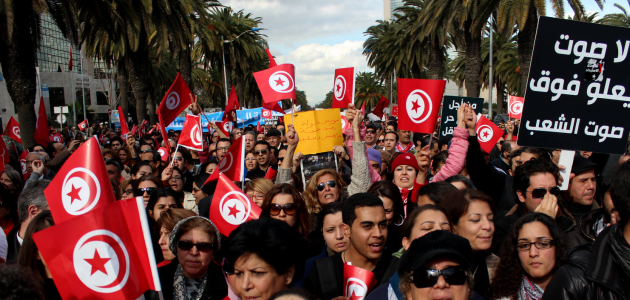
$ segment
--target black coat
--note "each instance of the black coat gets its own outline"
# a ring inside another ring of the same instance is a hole
[[[200,300],[222,300],[227,296],[228,290],[221,266],[220,266],[213,261],[208,268],[207,283],[204,289]],[[164,300],[169,300],[173,299],[174,285],[174,275],[179,264],[177,258],[172,262],[164,266],[158,268],[158,273],[163,294]],[[153,291],[149,291],[145,293],[145,298],[151,300],[158,300],[159,296],[157,292]]]
[[[609,234],[613,232],[608,228],[601,232],[594,243],[590,243],[579,246],[568,251],[562,259],[563,265],[554,275],[552,279],[547,286],[542,300],[553,300],[568,299],[572,300],[585,299],[593,300],[600,299],[612,300],[621,299],[630,299],[630,279],[620,267],[614,262],[609,243]]]
[[[21,246],[17,238],[17,234],[19,233],[21,227],[21,223],[17,225],[8,233],[7,238],[7,243],[8,249],[6,263],[8,264],[17,263],[18,254],[21,247]]]

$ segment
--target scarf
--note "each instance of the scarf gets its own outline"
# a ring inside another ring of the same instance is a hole
[[[529,280],[528,276],[523,273],[522,278],[521,285],[518,296],[518,300],[538,300],[542,299],[544,291],[543,289],[534,283]]]
[[[613,231],[609,233],[609,242],[612,252],[613,259],[623,270],[626,275],[630,277],[630,246],[626,241],[623,235],[623,226],[619,226],[619,222],[610,230]]]
[[[406,153],[410,150],[414,148],[413,143],[409,142],[407,146],[408,147],[403,148],[399,142],[396,146],[396,150],[397,148],[398,152]]]
[[[190,279],[188,279],[184,276],[182,266],[178,264],[176,271],[174,275],[174,281],[173,300],[199,300],[202,295],[207,283],[207,273],[202,279],[202,283],[198,286],[193,285],[195,284],[190,284]]]

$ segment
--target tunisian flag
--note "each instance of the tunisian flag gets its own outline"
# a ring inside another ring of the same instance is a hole
[[[124,140],[126,140],[129,133],[129,131],[127,123],[127,116],[125,115],[124,114],[121,106],[119,106],[118,109],[120,122],[121,130],[121,138]]]
[[[193,150],[199,151],[203,151],[202,132],[201,134],[202,128],[200,120],[200,116],[190,114],[186,116],[186,117],[180,136],[178,140],[179,145]]]
[[[508,116],[511,118],[517,119],[521,119],[521,116],[523,108],[524,102],[524,98],[510,95],[508,97]]]
[[[219,176],[217,186],[212,201],[209,214],[210,220],[215,224],[222,235],[229,236],[231,232],[241,224],[250,220],[256,219],[260,216],[261,208],[251,201],[238,187],[233,184],[231,179],[221,173]]]
[[[44,146],[47,147],[49,140],[49,132],[46,111],[43,96],[40,99],[39,112],[34,135],[35,142]]]
[[[21,171],[23,178],[23,180],[27,180],[29,178],[29,174],[27,173],[26,162],[26,156],[30,153],[28,152],[30,151],[26,150],[21,153],[20,158]]]
[[[344,266],[344,292],[343,296],[351,299],[352,300],[363,300],[368,293],[371,288],[377,283],[374,279],[374,275],[373,272],[352,265],[347,262]]]
[[[80,131],[81,131],[85,130],[88,126],[88,122],[89,121],[85,120],[81,122],[77,125]]]
[[[92,137],[75,151],[63,165],[51,183],[44,192],[53,217],[57,224],[70,219],[76,216],[82,215],[115,201],[112,186],[109,179],[105,163],[96,137]]]
[[[63,299],[136,299],[149,289],[160,291],[161,287],[157,272],[154,251],[149,233],[150,230],[143,201],[134,198],[126,200],[115,201],[105,206],[64,222],[55,220],[56,225],[33,234],[33,238],[50,271],[59,292]]]
[[[215,180],[219,178],[219,173],[233,181],[242,181],[244,177],[244,173],[245,169],[244,164],[244,159],[246,155],[245,148],[246,144],[244,141],[244,136],[243,136],[233,142],[228,151],[222,159],[211,175],[204,184]]]
[[[434,133],[436,121],[443,95],[446,82],[445,80],[413,79],[404,79],[400,78],[398,81],[398,93],[400,109],[399,115],[399,129],[422,133]]]
[[[383,118],[384,110],[389,104],[390,102],[390,100],[381,95],[381,98],[379,102],[376,107],[372,110],[371,114],[375,115],[379,119]]]
[[[217,127],[228,137],[230,137],[231,132],[233,129],[233,122],[229,121],[223,121],[225,122],[218,123],[218,125]]]
[[[18,122],[12,117],[11,116],[6,126],[5,131],[3,135],[6,135],[12,139],[20,143],[22,143],[19,126]]]
[[[232,87],[228,101],[228,103],[223,114],[222,119],[224,121],[228,120],[229,121],[236,122],[237,118],[232,116],[232,112],[236,116],[236,112],[239,108],[239,104],[238,100],[234,86],[232,86]]]
[[[296,97],[294,69],[294,65],[290,64],[283,64],[272,68],[254,73],[255,79],[263,97],[263,108],[270,109],[284,114],[284,110],[278,105],[278,101],[286,99],[295,99]]]
[[[158,116],[161,116],[161,123],[165,126],[169,126],[178,115],[191,104],[192,95],[191,91],[179,73],[178,73],[173,83],[164,97],[157,111]]]
[[[333,95],[332,108],[347,108],[349,104],[354,103],[354,94],[355,78],[354,67],[348,68],[341,68],[335,70],[333,91]]]
[[[477,137],[481,147],[486,153],[490,153],[492,149],[496,144],[499,139],[503,136],[504,132],[495,124],[482,115],[478,113],[477,118],[476,129]]]

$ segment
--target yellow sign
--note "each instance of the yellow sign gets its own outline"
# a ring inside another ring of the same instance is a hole
[[[335,145],[343,145],[343,137],[341,125],[340,109],[327,109],[317,111],[299,112],[292,115],[293,119],[293,124],[299,136],[299,142],[297,146],[296,152],[301,152],[305,155],[332,151]],[[291,116],[285,114],[285,120],[288,121]]]

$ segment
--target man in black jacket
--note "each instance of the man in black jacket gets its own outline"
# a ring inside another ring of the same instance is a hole
[[[50,182],[50,180],[37,180],[30,184],[28,189],[23,190],[18,200],[18,212],[21,223],[13,228],[7,236],[8,249],[6,263],[16,263],[17,259],[27,227],[37,214],[45,210],[50,210],[44,194],[44,191]]]
[[[630,163],[626,162],[614,173],[611,185],[611,197],[620,219],[618,223],[606,229],[598,235],[594,243],[585,244],[567,251],[562,261],[564,265],[557,270],[544,293],[543,300],[550,300],[569,299],[573,300],[586,299],[630,299],[630,221],[630,171]]]

